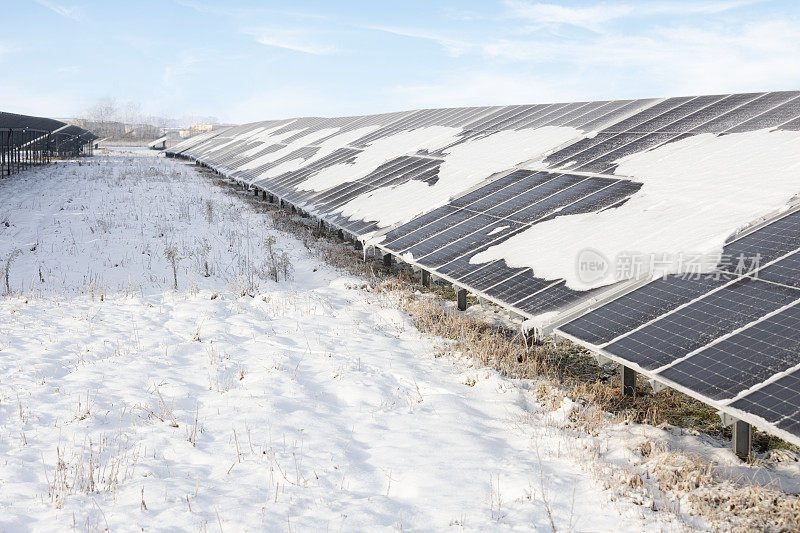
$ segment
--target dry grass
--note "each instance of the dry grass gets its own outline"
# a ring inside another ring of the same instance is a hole
[[[116,493],[120,485],[127,479],[133,476],[139,456],[139,449],[131,446],[124,437],[101,435],[98,442],[93,443],[90,438],[81,447],[67,451],[61,446],[57,447],[55,466],[44,464],[50,502],[58,508],[62,508],[66,497],[72,494]]]

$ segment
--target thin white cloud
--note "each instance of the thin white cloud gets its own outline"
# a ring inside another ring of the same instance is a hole
[[[257,29],[246,29],[241,32],[253,36],[257,42],[263,45],[280,48],[313,55],[331,55],[338,52],[338,48],[334,45],[320,42],[315,32],[302,29],[261,28]]]
[[[557,64],[586,74],[585,83],[593,84],[600,75],[629,80],[635,71],[637,87],[642,87],[646,83],[659,87],[662,94],[710,92],[729,92],[794,87],[800,77],[800,28],[789,20],[752,22],[709,29],[690,26],[656,27],[637,35],[621,34],[599,35],[595,38],[576,40],[502,40],[485,44],[481,50],[487,57],[512,63],[521,62],[528,64]]]
[[[595,31],[599,29],[603,23],[630,15],[633,10],[631,6],[623,4],[611,5],[603,3],[592,6],[580,7],[567,7],[555,4],[539,3],[532,3],[514,0],[509,0],[505,3],[510,9],[510,13],[512,17],[522,18],[535,23],[544,24],[565,24],[590,29]]]
[[[307,19],[324,19],[328,17],[320,13],[281,9],[266,7],[240,7],[229,5],[220,6],[191,0],[174,0],[177,5],[197,11],[197,12],[238,19],[252,20],[252,18],[267,15],[280,15],[292,18]]]
[[[46,8],[63,17],[71,19],[75,21],[80,21],[82,18],[82,14],[80,8],[76,6],[65,6],[57,4],[48,0],[34,0],[34,2]]]
[[[423,30],[409,29],[384,26],[363,26],[363,28],[388,33],[395,35],[420,39],[434,41],[443,47],[452,57],[459,57],[468,51],[473,45],[465,41],[451,38],[427,31]]]
[[[665,2],[652,4],[653,5],[643,4],[637,5],[635,12],[644,16],[665,15],[716,14],[752,5],[769,1],[770,0],[731,0],[729,1]]]
[[[177,61],[173,61],[165,67],[162,76],[162,81],[165,86],[172,88],[178,87],[183,79],[194,71],[196,66],[200,64],[204,61],[204,53],[200,50],[182,50],[178,55]]]
[[[706,14],[716,14],[765,1],[766,0],[737,0],[715,1],[636,3],[604,3],[575,7],[570,7],[547,3],[537,3],[520,0],[505,0],[511,17],[523,19],[536,24],[549,25],[568,25],[601,32],[605,23],[630,17],[664,16],[669,15],[680,16]]]

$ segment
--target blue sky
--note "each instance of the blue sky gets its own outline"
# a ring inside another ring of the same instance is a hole
[[[60,117],[76,116],[101,98],[140,102],[145,112],[166,116],[213,115],[224,121],[239,122],[296,116],[361,114],[424,107],[543,102],[800,88],[800,2],[772,0],[731,0],[595,2],[540,2],[521,0],[454,1],[325,1],[261,2],[196,0],[122,1],[46,0],[2,0],[3,31],[0,35],[0,110]]]

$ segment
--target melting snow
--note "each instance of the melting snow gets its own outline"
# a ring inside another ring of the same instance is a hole
[[[270,168],[261,173],[254,181],[265,179],[272,177],[278,176],[286,172],[290,172],[311,164],[329,155],[338,149],[342,148],[362,137],[380,128],[380,125],[372,125],[341,133],[321,142],[316,145],[319,148],[313,156],[307,159],[301,158],[292,159]]]
[[[643,186],[629,201],[618,208],[597,213],[563,216],[541,223],[473,257],[474,264],[503,258],[512,267],[530,266],[538,276],[548,279],[565,278],[569,287],[576,289],[596,288],[631,276],[612,267],[603,278],[591,280],[580,279],[575,263],[584,250],[591,249],[605,257],[611,265],[620,255],[633,254],[643,257],[701,258],[702,269],[707,272],[717,264],[725,240],[738,229],[757,218],[786,205],[800,190],[800,132],[762,130],[721,136],[706,134],[691,137],[622,159],[615,173],[643,182]],[[675,262],[655,272],[677,272],[681,267]]]
[[[446,204],[449,200],[478,184],[493,174],[510,169],[516,165],[540,156],[560,145],[581,135],[580,130],[567,127],[548,127],[544,128],[501,131],[485,137],[474,138],[445,150],[445,157],[438,174],[438,180],[432,185],[414,180],[392,187],[384,187],[357,197],[343,206],[339,211],[345,216],[355,219],[376,221],[381,228],[406,222],[415,216]]]
[[[431,151],[439,149],[457,140],[462,129],[440,126],[431,126],[408,131],[402,131],[373,141],[356,157],[354,163],[343,163],[327,167],[301,183],[296,187],[301,190],[322,191],[332,187],[363,178],[383,164],[390,160],[403,155],[412,154],[422,149]]]
[[[500,226],[492,230],[491,232],[487,233],[487,237],[495,234],[500,233],[510,227],[506,225],[502,226]]]
[[[287,144],[282,148],[278,150],[264,154],[239,167],[238,170],[244,171],[253,169],[286,156],[299,149],[313,144],[317,141],[338,132],[339,128],[324,128],[314,131],[312,131],[294,140]],[[280,135],[282,137],[291,136],[292,132]]]

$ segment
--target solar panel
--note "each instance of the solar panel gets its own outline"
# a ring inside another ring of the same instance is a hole
[[[777,93],[761,93],[670,98],[605,129],[592,139],[585,139],[551,155],[544,161],[551,168],[568,168],[574,171],[611,172],[620,158],[700,133],[731,133],[778,127],[787,122],[787,117],[794,118],[800,115],[800,97],[797,92],[781,92]]]
[[[677,310],[671,312],[635,331],[605,346],[605,351],[650,370],[655,370],[674,361],[722,336],[785,306],[800,297],[800,291],[745,277],[706,295]]]
[[[710,346],[703,349],[659,373],[663,377],[715,400],[729,399],[777,374],[800,364],[800,308],[797,304],[800,300],[796,294],[790,307],[781,310]]]
[[[798,391],[800,391],[800,370],[796,370],[760,387],[727,405],[732,408],[746,413],[750,413],[770,423],[776,428],[788,432],[790,438],[800,433],[800,415],[798,411]]]
[[[756,267],[738,272],[735,263],[726,264],[721,270],[694,279],[683,276],[671,276],[653,281],[558,327],[558,332],[660,380],[723,408],[729,407],[742,416],[756,416],[765,424],[789,431],[788,439],[800,442],[799,425],[786,424],[786,419],[800,420],[799,389],[794,389],[794,408],[787,405],[786,388],[798,382],[783,374],[800,364],[800,211],[785,213],[774,221],[731,241],[725,246],[724,255],[741,254],[763,258]]]

